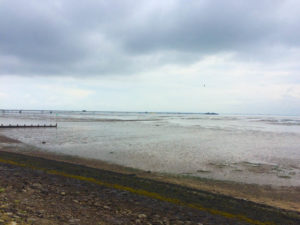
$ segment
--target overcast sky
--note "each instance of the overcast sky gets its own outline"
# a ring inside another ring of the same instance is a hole
[[[0,108],[90,110],[145,111],[215,112],[224,113],[300,114],[300,0],[250,0],[246,1],[228,0],[188,0],[144,0],[87,0],[83,1],[65,0],[0,0]]]

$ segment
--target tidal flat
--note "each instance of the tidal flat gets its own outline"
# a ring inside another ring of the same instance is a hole
[[[40,111],[19,113],[0,112],[0,124],[58,124],[58,129],[1,129],[0,133],[6,136],[26,144],[33,149],[38,149],[47,153],[59,154],[78,157],[83,159],[98,160],[118,165],[147,171],[177,175],[189,175],[195,177],[255,184],[278,186],[300,186],[300,117],[290,116],[214,115],[171,113],[132,113],[110,112],[67,112],[61,111],[52,113]]]
[[[42,159],[51,160],[60,162],[71,163],[75,165],[88,166],[86,167],[109,171],[134,177],[144,179],[149,179],[155,181],[173,184],[197,190],[206,191],[210,193],[219,194],[232,197],[236,199],[241,199],[282,209],[300,212],[300,187],[296,186],[278,186],[268,185],[250,184],[241,182],[218,180],[197,176],[193,176],[190,174],[179,174],[155,172],[147,170],[147,171],[135,168],[127,167],[99,160],[82,158],[77,156],[65,155],[57,153],[46,152],[15,140],[4,136],[0,136],[0,156],[8,155],[8,160],[17,158],[19,160],[26,160],[26,157],[38,157]],[[210,172],[205,170],[196,172],[205,174]],[[18,154],[17,156],[13,156],[13,154]],[[25,158],[23,159],[22,154]]]
[[[52,113],[35,111],[19,113],[2,113],[0,117],[0,124],[37,124],[58,123],[58,128],[33,129],[1,129],[0,134],[4,136],[0,147],[6,151],[42,157],[49,159],[63,161],[118,172],[130,174],[140,177],[169,182],[216,193],[220,193],[237,198],[245,199],[286,209],[300,211],[299,201],[300,175],[300,118],[288,116],[209,115],[193,114],[94,112],[56,112]]]

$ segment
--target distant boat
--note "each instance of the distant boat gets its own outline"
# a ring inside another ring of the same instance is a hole
[[[86,112],[86,110],[82,110],[82,112]]]

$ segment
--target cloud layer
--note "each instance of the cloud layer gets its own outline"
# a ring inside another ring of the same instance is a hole
[[[202,111],[300,114],[300,3],[296,0],[240,0],[199,0],[183,1],[177,0],[153,1],[113,0],[109,1],[99,0],[74,1],[69,0],[0,0],[0,108],[44,108],[103,110],[148,111]]]
[[[236,54],[237,59],[254,61],[269,60],[282,60],[277,54],[282,53],[290,55],[292,51],[296,51],[298,57],[300,41],[300,11],[298,1],[272,1],[268,0],[260,1],[189,1],[184,3],[178,0],[156,1],[123,1],[119,0],[107,1],[97,1],[89,0],[82,2],[50,0],[46,1],[26,0],[15,1],[1,0],[0,5],[0,58],[1,74],[33,75],[66,75],[71,76],[131,74],[170,64],[188,64],[193,63],[208,55],[227,52]]]

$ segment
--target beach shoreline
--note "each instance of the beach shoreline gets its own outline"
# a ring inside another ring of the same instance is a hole
[[[232,197],[234,198],[247,200],[261,204],[265,204],[273,207],[300,212],[300,187],[294,186],[286,186],[276,187],[269,185],[248,184],[229,181],[225,181],[203,178],[187,176],[146,171],[114,164],[99,160],[88,159],[74,156],[50,153],[35,148],[33,149],[28,147],[19,141],[0,135],[0,144],[1,142],[0,151],[5,152],[10,152],[52,160],[80,165],[103,170],[115,172],[126,175],[132,175],[138,178],[144,178],[156,181],[185,186],[186,187],[209,192],[216,194],[220,194]]]

